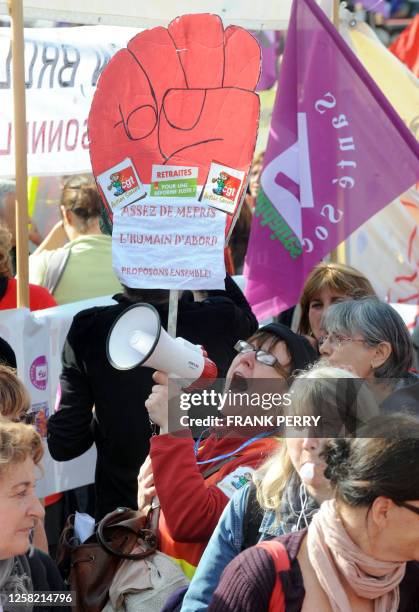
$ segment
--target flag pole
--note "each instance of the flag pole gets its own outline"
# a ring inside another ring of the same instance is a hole
[[[12,65],[14,112],[15,165],[16,191],[16,202],[15,206],[16,228],[17,289],[17,307],[29,307],[28,264],[28,254],[29,250],[28,239],[28,212],[27,179],[26,116],[24,55],[23,0],[8,0],[8,8],[11,19],[12,51]]]
[[[330,258],[331,262],[346,264],[346,254],[345,241],[343,240],[336,248],[332,250],[330,254]],[[340,0],[333,0],[332,13],[332,23],[339,32],[339,12]],[[338,226],[338,232],[339,230],[339,224]]]

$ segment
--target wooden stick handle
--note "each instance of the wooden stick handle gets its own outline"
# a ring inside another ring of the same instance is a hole
[[[29,250],[28,239],[28,206],[27,183],[26,114],[25,85],[24,60],[24,43],[23,10],[22,0],[8,0],[8,7],[12,22],[11,30],[12,34],[12,63],[13,85],[14,115],[15,161],[16,191],[16,245],[17,267],[17,307],[29,307],[28,254]]]

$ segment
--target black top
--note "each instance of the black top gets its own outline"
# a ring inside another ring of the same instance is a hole
[[[271,555],[265,549],[254,546],[244,551],[229,563],[222,576],[208,608],[209,612],[242,612],[267,611],[276,579],[275,567]],[[305,598],[305,592],[302,574],[297,557],[301,544],[307,532],[307,528],[299,531],[274,538],[283,544],[287,550],[291,566],[289,571],[280,572],[279,576],[285,596],[286,612],[300,612]],[[419,562],[407,562],[406,573],[400,585],[400,601],[398,612],[419,612]]]
[[[137,508],[137,477],[140,466],[148,454],[151,431],[148,414],[143,405],[151,390],[153,369],[140,367],[125,371],[113,369],[106,356],[106,340],[113,322],[132,302],[122,295],[116,297],[119,303],[111,306],[88,309],[75,316],[63,350],[63,370],[60,378],[62,395],[59,411],[50,417],[48,424],[48,445],[52,457],[59,461],[70,460],[82,454],[96,441],[98,455],[95,480],[96,492],[96,516],[98,520],[118,506]],[[218,377],[224,377],[234,355],[234,344],[240,339],[247,339],[257,328],[257,322],[244,296],[232,279],[226,278],[226,292],[209,292],[210,296],[202,302],[194,302],[191,292],[185,293],[179,303],[177,334],[193,343],[203,345],[219,370]],[[163,327],[167,327],[168,305],[155,305],[160,315]],[[92,419],[92,407],[95,406],[95,414]]]
[[[55,563],[47,554],[35,548],[32,556],[27,555],[26,558],[29,564],[34,591],[41,591],[54,592],[67,591],[67,587],[65,586]],[[58,608],[62,612],[70,612],[72,606],[65,606],[57,608],[55,605],[49,606],[34,606],[33,612],[56,612]]]

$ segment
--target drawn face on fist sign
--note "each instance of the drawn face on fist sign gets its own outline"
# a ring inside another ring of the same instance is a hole
[[[128,43],[127,48],[116,53],[101,75],[91,108],[88,125],[93,172],[97,177],[127,159],[131,160],[142,184],[152,184],[152,165],[162,165],[198,168],[197,185],[205,186],[212,162],[240,172],[243,187],[253,156],[259,116],[259,99],[255,91],[260,71],[260,49],[255,38],[241,27],[229,26],[224,30],[221,19],[216,15],[199,14],[182,16],[171,22],[168,28],[158,27],[141,32]],[[108,212],[112,218],[112,211],[108,201]],[[118,193],[118,187],[107,194]],[[138,199],[143,191],[137,190]]]

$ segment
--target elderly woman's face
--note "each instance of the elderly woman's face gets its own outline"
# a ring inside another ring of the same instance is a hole
[[[25,461],[15,464],[0,477],[0,560],[27,553],[30,543],[30,534],[37,520],[43,518],[44,510],[35,493],[35,464],[29,456]]]
[[[383,362],[379,354],[379,347],[368,345],[363,338],[358,332],[352,336],[336,333],[326,333],[321,339],[319,343],[320,347],[320,354],[325,358],[330,365],[343,368],[347,370],[351,371],[361,378],[372,378],[374,374],[374,369],[380,366]]]

